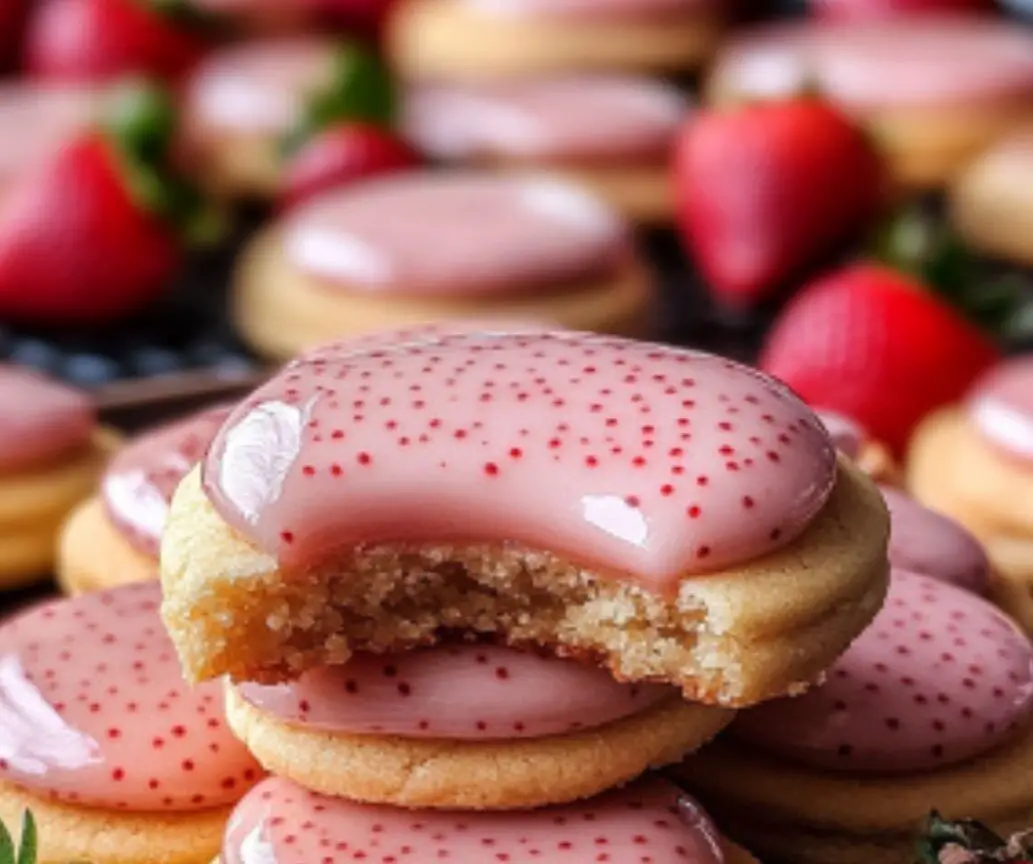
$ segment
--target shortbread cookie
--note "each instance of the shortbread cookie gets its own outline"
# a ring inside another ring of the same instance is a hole
[[[584,663],[489,645],[456,644],[392,655],[356,655],[346,665],[312,670],[293,683],[273,685],[245,683],[229,688],[227,710],[230,726],[268,770],[314,791],[369,802],[416,808],[477,809],[514,809],[536,807],[590,797],[636,777],[647,769],[675,762],[710,739],[733,718],[733,712],[684,701],[677,689],[661,685],[620,684],[606,671]]]
[[[664,781],[654,779],[574,805],[533,811],[501,813],[423,812],[370,806],[318,795],[279,778],[271,778],[258,785],[238,806],[226,835],[221,864],[255,864],[258,853],[279,864],[312,864],[319,861],[372,861],[453,862],[494,861],[523,864],[563,860],[567,864],[595,864],[599,862],[665,864],[757,864],[749,854],[725,840],[699,805]]]
[[[184,683],[159,617],[160,587],[153,582],[37,606],[0,626],[0,705],[0,821],[14,827],[26,808],[35,813],[41,839],[40,864],[86,861],[98,864],[207,864],[218,851],[220,835],[230,808],[262,775],[259,766],[226,727],[218,682],[191,688]]]
[[[352,651],[392,652],[432,643],[443,626],[597,660],[620,680],[669,682],[693,700],[736,707],[807,686],[871,619],[885,594],[888,518],[878,491],[864,475],[836,454],[817,418],[786,388],[756,371],[704,353],[592,334],[564,332],[454,334],[370,347],[344,342],[319,349],[288,365],[232,413],[199,469],[188,475],[175,495],[162,545],[163,612],[190,678],[279,679],[347,659]]]
[[[671,221],[674,210],[674,182],[671,172],[671,156],[676,135],[689,116],[689,103],[675,87],[647,77],[603,75],[567,76],[556,78],[534,78],[458,86],[432,85],[414,88],[406,95],[402,126],[408,138],[423,152],[439,162],[477,165],[504,172],[543,168],[583,185],[636,223],[661,224]]]
[[[900,471],[888,447],[883,443],[873,439],[871,435],[860,423],[837,412],[819,409],[818,416],[828,432],[836,448],[847,456],[878,483],[896,485],[900,482]]]
[[[467,317],[545,320],[573,328],[642,336],[650,328],[656,286],[627,222],[598,198],[566,181],[540,175],[511,177],[470,170],[450,172],[413,172],[334,190],[303,204],[262,231],[243,252],[234,281],[233,313],[242,336],[260,353],[279,360],[334,339],[427,322]]]
[[[101,479],[99,492],[77,507],[62,529],[58,551],[57,570],[58,579],[66,593],[76,594],[158,577],[158,548],[170,500],[175,488],[200,457],[229,412],[229,407],[217,407],[145,433],[119,450],[108,465]]]
[[[1016,128],[1033,120],[1033,33],[1019,24],[988,16],[929,15],[890,22],[793,23],[770,26],[737,37],[721,48],[708,85],[709,100],[717,104],[761,98],[778,98],[807,89],[816,89],[859,120],[883,148],[897,181],[905,187],[938,188],[952,181],[982,150]]]
[[[773,702],[741,714],[724,739],[687,760],[678,772],[733,836],[766,858],[810,864],[911,864],[917,830],[934,807],[949,818],[975,818],[1005,832],[1028,826],[1033,808],[1033,647],[1009,618],[975,594],[925,576],[894,570],[887,603],[872,625],[830,669],[826,683],[798,698]]]

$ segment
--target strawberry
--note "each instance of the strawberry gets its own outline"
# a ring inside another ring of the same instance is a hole
[[[679,225],[684,244],[699,265],[714,294],[729,307],[748,308],[771,295],[791,276],[862,227],[876,213],[883,197],[883,172],[879,158],[863,134],[833,108],[811,97],[761,103],[699,113],[685,125],[676,148],[676,189]]]
[[[376,175],[408,169],[419,164],[419,157],[409,146],[386,130],[368,124],[346,123],[333,126],[318,134],[304,145],[289,162],[281,199],[282,206],[291,207],[325,189],[348,184]]]
[[[15,66],[19,53],[23,27],[28,8],[26,0],[0,0],[0,71],[7,71]]]
[[[1019,832],[1006,840],[976,820],[946,821],[937,811],[930,814],[919,840],[917,851],[920,864],[1031,864],[1033,860],[1033,831]]]
[[[822,20],[833,21],[859,21],[892,20],[919,15],[935,15],[945,13],[960,13],[985,11],[993,7],[989,0],[811,0],[811,8],[814,15]]]
[[[0,864],[36,864],[38,856],[38,847],[36,823],[31,811],[24,811],[20,831],[20,843],[16,845],[11,833],[1,821],[0,823]]]
[[[811,404],[850,416],[899,453],[903,449],[915,424],[929,411],[959,398],[976,378],[1000,358],[1000,350],[991,338],[917,281],[881,265],[862,263],[845,267],[806,286],[783,311],[768,334],[759,367],[786,382]]]
[[[50,0],[40,4],[30,20],[26,40],[26,66],[32,74],[50,79],[81,80],[108,80],[127,74],[144,74],[163,79],[175,79],[190,68],[203,52],[206,44],[198,25],[200,19],[183,0]]]
[[[305,0],[319,18],[335,29],[342,29],[350,33],[357,33],[370,38],[378,38],[389,13],[394,5],[394,0]]]
[[[204,213],[198,196],[162,165],[173,132],[172,111],[163,94],[150,87],[133,87],[120,96],[108,126],[90,130],[74,139],[11,186],[0,210],[0,318],[36,323],[98,323],[128,314],[143,306],[161,291],[180,265],[182,244],[177,228],[207,227],[199,219]]]

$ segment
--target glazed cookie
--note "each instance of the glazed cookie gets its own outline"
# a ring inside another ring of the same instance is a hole
[[[722,837],[705,812],[697,804],[668,783],[654,779],[574,805],[526,812],[493,813],[415,812],[377,807],[317,795],[280,778],[270,778],[253,789],[238,805],[223,844],[221,864],[343,864],[357,860],[430,862],[445,861],[466,862],[491,860],[513,864],[535,864],[561,858],[567,864],[597,864],[601,862],[646,862],[650,864],[757,864],[751,856]]]
[[[257,352],[281,360],[333,339],[436,320],[466,317],[547,320],[564,327],[639,335],[650,327],[655,281],[632,238],[629,225],[595,196],[560,179],[540,175],[513,177],[473,171],[411,172],[324,193],[297,208],[259,234],[242,255],[235,278],[233,306],[238,329]]]
[[[947,408],[930,416],[916,431],[911,444],[907,478],[912,492],[920,501],[965,525],[985,545],[997,577],[993,589],[994,599],[1028,629],[1033,630],[1033,398],[1033,357],[1021,357],[1003,362],[975,385],[964,405]]]
[[[115,447],[115,436],[98,428],[94,406],[88,396],[24,368],[0,363],[0,589],[14,587],[45,576],[53,564],[55,543],[61,524],[71,509],[90,494],[108,455]]]
[[[722,48],[708,84],[709,99],[717,104],[759,98],[778,98],[812,85],[857,118],[882,146],[898,181],[906,187],[940,187],[954,178],[978,153],[1005,134],[1033,118],[1033,33],[1021,25],[990,17],[924,16],[887,23],[848,22],[777,25],[739,36]]]
[[[821,410],[816,413],[830,436],[835,447],[878,483],[896,485],[900,478],[899,470],[888,447],[873,438],[859,423],[836,412]]]
[[[636,222],[654,224],[669,222],[674,211],[673,186],[670,164],[674,139],[690,110],[687,102],[677,89],[655,79],[598,75],[540,79],[536,78],[453,87],[433,85],[413,89],[406,98],[402,125],[410,141],[426,154],[441,162],[473,164],[506,171],[545,168],[585,186]]]
[[[736,707],[807,686],[870,620],[885,594],[888,518],[876,487],[846,460],[840,461],[816,418],[789,390],[756,371],[707,354],[593,334],[541,331],[450,334],[365,348],[346,342],[317,350],[290,364],[232,413],[201,465],[177,489],[162,545],[163,612],[190,678],[201,679],[227,673],[239,679],[277,680],[319,665],[345,662],[352,651],[399,651],[433,642],[444,626],[599,661],[621,681],[670,682],[696,701]]]
[[[1033,126],[1027,126],[1018,132],[1001,140],[982,154],[961,174],[951,191],[951,216],[953,224],[967,244],[978,250],[1022,265],[1033,266],[1033,237],[1029,228],[1033,223]]]
[[[671,764],[703,744],[732,720],[733,712],[684,701],[676,688],[659,685],[618,684],[606,671],[589,664],[489,645],[455,644],[391,655],[358,654],[342,666],[311,669],[293,683],[273,685],[244,683],[228,690],[227,713],[232,728],[268,770],[318,792],[363,801],[415,808],[482,809],[519,809],[574,801],[627,782],[648,768]]]
[[[398,9],[389,22],[388,45],[393,64],[405,77],[420,80],[465,81],[589,71],[652,73],[673,73],[694,70],[709,56],[720,32],[720,4],[702,0],[411,0]]]
[[[220,686],[216,681],[191,688],[185,684],[159,616],[160,588],[155,581],[73,599],[58,600],[37,606],[0,626],[0,821],[14,827],[26,808],[32,811],[39,825],[41,844],[39,864],[88,861],[92,864],[207,864],[216,853],[229,808],[261,777],[260,768],[224,723]]]
[[[797,699],[777,700],[741,714],[727,736],[685,762],[679,773],[731,834],[763,857],[809,864],[904,864],[913,860],[914,838],[923,819],[935,807],[948,818],[974,818],[1006,833],[1027,827],[1033,806],[1033,647],[1011,620],[986,601],[953,585],[894,569],[886,605],[869,628],[832,667],[825,683]]]
[[[59,581],[66,593],[77,594],[127,583],[157,578],[159,543],[170,500],[177,485],[198,460],[229,413],[228,406],[208,410],[144,434],[119,450],[105,469],[98,492],[76,508],[63,527],[58,548],[57,573]]]

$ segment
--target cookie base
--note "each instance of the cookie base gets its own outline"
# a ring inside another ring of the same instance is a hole
[[[233,808],[228,807],[192,813],[143,813],[87,808],[49,801],[8,783],[0,782],[0,820],[13,831],[18,831],[24,810],[31,810],[38,826],[40,847],[37,864],[66,864],[80,861],[92,864],[206,864],[220,851],[224,827]]]
[[[321,794],[415,809],[528,809],[586,799],[633,779],[648,769],[672,764],[707,742],[732,720],[735,712],[688,703],[676,697],[627,718],[584,731],[535,739],[470,741],[351,735],[292,726],[252,705],[229,686],[225,703],[228,725],[267,770]]]

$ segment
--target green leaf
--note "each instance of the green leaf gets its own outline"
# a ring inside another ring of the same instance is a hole
[[[26,810],[23,815],[21,831],[21,846],[14,864],[36,864],[38,854],[38,841],[36,823],[31,811]]]
[[[17,864],[15,856],[15,848],[14,841],[7,827],[0,821],[0,864]]]
[[[993,861],[1002,859],[997,857],[1005,848],[1005,840],[978,821],[970,820],[950,821],[943,818],[937,811],[933,811],[928,817],[916,849],[920,864],[939,864],[941,854],[948,846],[958,846],[972,853],[979,860]]]
[[[228,29],[229,22],[226,17],[207,10],[200,4],[191,0],[146,0],[149,6],[159,15],[174,23],[201,33],[206,36],[213,36],[220,35]]]

